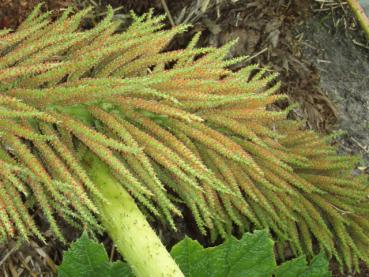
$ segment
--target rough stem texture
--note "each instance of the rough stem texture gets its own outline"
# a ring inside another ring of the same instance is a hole
[[[360,24],[366,35],[369,40],[369,20],[365,13],[364,9],[361,6],[357,0],[347,0],[347,2],[350,6],[352,10]]]
[[[229,67],[245,60],[245,57],[226,59],[234,41],[219,48],[196,48],[202,34],[196,34],[186,48],[170,51],[165,50],[173,37],[185,31],[187,26],[180,25],[168,30],[163,30],[163,17],[154,17],[152,12],[139,16],[132,14],[132,24],[121,33],[121,22],[114,20],[113,9],[109,8],[105,19],[89,30],[82,30],[78,27],[91,11],[87,9],[73,14],[70,8],[56,21],[41,12],[40,5],[15,32],[8,30],[0,30],[0,239],[39,237],[44,238],[32,216],[33,209],[29,209],[28,202],[37,203],[57,237],[63,240],[55,214],[77,228],[85,226],[94,230],[100,230],[95,199],[103,198],[94,181],[90,179],[80,160],[81,149],[87,149],[96,155],[111,171],[130,196],[153,217],[176,230],[176,217],[182,216],[180,204],[189,209],[200,232],[215,241],[236,231],[240,233],[257,229],[270,229],[280,250],[288,247],[296,255],[305,254],[312,257],[318,250],[336,258],[340,265],[358,270],[361,260],[369,264],[369,204],[367,196],[369,192],[367,176],[352,176],[352,170],[359,160],[355,157],[337,155],[337,150],[329,144],[329,140],[303,128],[303,124],[286,118],[293,105],[282,111],[271,108],[269,104],[286,99],[286,95],[276,94],[280,84],[268,70],[252,64],[233,72]]]
[[[151,227],[133,199],[110,172],[109,168],[95,156],[89,153],[86,159],[89,175],[98,187],[106,201],[97,198],[101,221],[120,252],[131,267],[136,276],[140,277],[159,276],[184,276],[178,266],[173,259]]]

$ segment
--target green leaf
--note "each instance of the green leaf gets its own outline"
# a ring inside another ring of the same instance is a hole
[[[120,277],[133,277],[135,276],[132,272],[128,264],[120,261],[112,263],[111,272],[110,276],[115,277],[115,276]],[[106,276],[104,275],[103,275],[104,277]]]
[[[58,268],[58,276],[61,277],[125,277],[134,276],[131,272],[127,264],[120,261],[113,263],[109,262],[108,256],[102,244],[99,244],[88,238],[87,234],[83,234],[80,239],[73,243],[64,255],[62,264]]]
[[[311,262],[310,266],[308,266],[305,256],[302,256],[292,260],[284,263],[277,268],[275,272],[275,277],[331,277],[331,272],[329,272],[328,265],[329,267],[328,261],[323,253],[318,254],[320,255],[315,256]]]
[[[252,233],[245,233],[240,240],[233,237],[228,238],[223,244],[213,247],[205,248],[196,241],[186,237],[172,248],[171,254],[179,266],[186,277],[267,277],[271,276],[278,277],[330,277],[331,274],[328,269],[328,261],[323,253],[313,258],[309,266],[304,256],[288,261],[277,267],[273,250],[273,242],[268,232],[264,230]],[[119,261],[113,263],[109,262],[108,256],[102,244],[99,244],[89,239],[87,235],[83,234],[81,238],[71,245],[70,249],[65,253],[62,264],[58,268],[58,277],[132,277],[134,276],[127,263]]]
[[[238,276],[242,277],[249,276],[262,277],[271,275],[276,266],[273,251],[273,242],[270,238],[269,234],[265,231],[256,231],[252,234],[246,233],[239,241],[233,237],[228,239],[221,245],[214,247],[204,248],[197,242],[189,238],[186,238],[173,247],[171,253],[186,277],[203,277],[207,276],[218,277],[231,276],[235,277]]]

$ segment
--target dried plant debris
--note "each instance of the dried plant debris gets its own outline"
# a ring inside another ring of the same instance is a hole
[[[366,45],[361,43],[363,37],[357,30],[357,26],[344,24],[348,20],[345,12],[349,12],[343,8],[328,16],[320,17],[321,13],[315,16],[298,30],[299,34],[304,34],[301,44],[303,58],[311,63],[317,69],[320,76],[320,81],[319,85],[322,90],[334,104],[338,121],[336,128],[343,130],[346,134],[340,139],[343,151],[350,153],[361,153],[366,160],[366,163],[359,167],[359,170],[368,172],[369,154],[369,52]],[[336,24],[340,19],[342,24]]]
[[[0,29],[6,28],[10,28],[14,29],[26,18],[37,4],[42,1],[36,0],[0,0]],[[56,10],[64,9],[73,4],[74,4],[74,0],[57,0],[59,1],[51,0],[44,0],[43,11],[52,10],[58,11]]]
[[[50,251],[50,247],[46,246],[41,247],[39,244],[34,241],[30,241],[30,243],[21,245],[11,240],[6,247],[0,247],[0,275],[5,277],[10,276],[56,276],[56,265],[54,261],[56,257],[50,257],[48,253],[52,253],[55,254],[55,251]]]
[[[321,47],[308,39],[307,32],[295,32],[294,28],[304,24],[305,19],[317,14],[315,19],[325,22],[332,21],[333,29],[329,24],[325,27],[337,35],[338,29],[343,27],[350,40],[334,41],[343,47],[348,45],[350,41],[358,46],[362,60],[367,59],[364,55],[367,45],[359,36],[349,37],[358,28],[345,3],[341,1],[320,1],[311,7],[310,1],[270,1],[266,0],[256,1],[186,0],[184,1],[166,1],[167,7],[176,25],[185,21],[194,25],[188,35],[176,38],[175,43],[169,47],[175,48],[187,44],[189,37],[198,31],[202,31],[200,44],[218,46],[232,38],[239,37],[239,41],[232,54],[246,54],[250,56],[248,63],[259,63],[263,65],[271,65],[270,70],[279,72],[284,85],[282,89],[301,104],[301,108],[295,110],[292,116],[307,119],[307,126],[324,132],[328,129],[338,120],[346,122],[342,128],[351,132],[350,126],[359,124],[360,117],[365,119],[365,115],[356,114],[354,119],[350,118],[353,110],[362,112],[361,108],[368,109],[365,105],[365,82],[359,87],[361,94],[353,94],[343,82],[337,82],[343,90],[334,90],[335,79],[325,79],[332,76],[322,74],[324,70],[329,72],[333,66],[344,66],[331,61],[334,57],[322,55],[318,56],[311,54],[315,59],[314,64],[310,60],[310,56],[307,49],[320,52]],[[165,12],[161,1],[133,1],[75,0],[75,5],[90,5],[102,7],[100,13],[104,13],[104,5],[111,2],[116,9],[124,3],[124,9],[119,12],[122,16],[130,9],[142,12],[153,6],[156,13]],[[12,1],[0,0],[0,27],[14,27],[23,15],[22,7],[31,6],[33,1]],[[23,250],[14,251],[10,245],[6,250],[0,248],[0,275],[11,276],[12,272],[22,270],[28,272],[22,261],[18,256]],[[37,250],[31,249],[32,254],[23,254],[26,263],[36,276],[41,276],[39,272],[44,272],[46,276],[52,276],[53,270],[43,259],[37,260]],[[368,144],[364,142],[366,137],[358,134],[354,136],[350,135],[343,142],[347,152],[367,151]],[[54,261],[58,261],[57,252],[53,244],[53,248],[43,249]],[[12,7],[19,19],[15,16],[9,19],[10,10],[2,7]],[[48,1],[51,2],[68,3],[73,1]],[[363,165],[358,170],[367,170],[367,166]],[[347,108],[347,104],[355,102],[351,108]],[[365,106],[357,106],[360,101]],[[15,4],[22,2],[27,4]],[[331,47],[335,47],[333,41]],[[352,68],[350,63],[347,67]],[[333,104],[330,99],[335,100]]]

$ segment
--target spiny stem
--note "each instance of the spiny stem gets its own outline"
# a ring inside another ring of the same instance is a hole
[[[347,2],[351,8],[356,17],[360,24],[362,28],[365,32],[367,36],[368,40],[369,38],[369,20],[364,10],[361,6],[357,0],[347,0]]]
[[[85,156],[85,164],[91,179],[98,187],[102,195],[107,201],[96,199],[97,205],[99,208],[101,220],[109,235],[116,245],[119,251],[131,267],[136,276],[140,277],[163,276],[177,277],[184,276],[179,268],[149,224],[144,216],[137,206],[134,200],[111,173],[109,169],[99,158],[88,152]]]

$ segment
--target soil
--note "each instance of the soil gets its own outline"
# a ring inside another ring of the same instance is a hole
[[[185,46],[194,33],[202,31],[201,45],[220,46],[232,39],[239,38],[238,42],[230,55],[249,55],[248,63],[257,63],[279,73],[283,84],[282,91],[290,96],[290,102],[296,102],[300,105],[289,115],[293,118],[306,121],[306,128],[313,129],[325,135],[337,130],[343,130],[346,134],[338,138],[335,142],[342,152],[360,155],[365,159],[357,168],[356,173],[369,173],[369,42],[364,36],[350,11],[345,3],[332,1],[328,3],[302,0],[291,1],[285,0],[246,0],[200,1],[190,0],[176,1],[148,0],[132,1],[108,0],[93,1],[85,0],[66,0],[62,1],[46,1],[45,9],[62,8],[72,4],[79,8],[95,2],[100,13],[104,11],[106,5],[110,4],[115,8],[124,5],[117,13],[123,14],[132,9],[139,14],[152,7],[157,14],[169,12],[168,26],[180,23],[191,23],[193,26],[188,33],[175,39],[169,47],[176,48]],[[8,254],[14,247],[13,243],[0,248],[0,272],[4,272],[5,276],[16,276],[16,271],[23,270],[23,276],[30,276],[31,270],[38,276],[55,276],[55,265],[61,262],[62,251],[66,247],[53,240],[51,234],[49,246],[40,247],[41,243],[36,241]],[[37,1],[7,0],[0,0],[0,28],[16,27]],[[169,248],[186,234],[207,244],[207,240],[199,235],[184,208],[185,219],[177,222],[179,233],[174,233],[158,223],[153,226]],[[333,276],[369,276],[369,268],[362,267],[362,274],[339,274],[336,264],[332,263]],[[79,233],[69,227],[63,227],[70,240],[77,238]],[[104,236],[101,241],[112,251],[111,241]],[[163,1],[168,4],[167,9],[162,5]],[[284,102],[280,108],[289,104]],[[120,258],[116,253],[113,258]],[[6,262],[1,261],[6,255]],[[212,5],[219,1],[219,5]]]
[[[48,0],[44,1],[34,0],[0,0],[0,29],[6,28],[10,28],[14,29],[30,14],[35,6],[41,2],[42,2],[42,10],[46,11],[49,10],[54,10],[56,15],[60,9],[64,9],[68,7],[74,0]]]
[[[338,121],[335,128],[347,132],[340,140],[342,150],[349,153],[358,153],[362,154],[364,158],[363,167],[367,167],[369,163],[369,49],[364,47],[366,45],[356,45],[358,38],[357,34],[334,28],[332,20],[328,18],[321,19],[315,16],[300,28],[300,32],[304,34],[304,42],[301,48],[304,59],[308,60],[317,69],[320,76],[320,88],[327,96],[331,101],[335,108]]]

